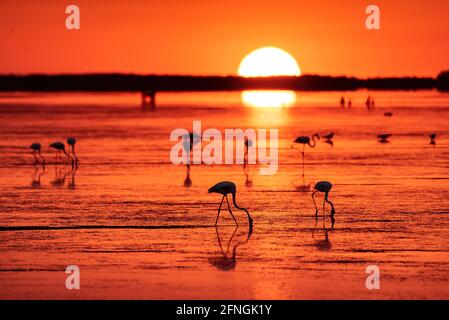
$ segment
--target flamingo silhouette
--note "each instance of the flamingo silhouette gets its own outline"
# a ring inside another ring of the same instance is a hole
[[[187,134],[183,136],[183,143],[182,145],[187,154],[186,168],[187,172],[186,173],[186,177],[184,181],[184,186],[187,187],[191,187],[192,185],[192,181],[190,177],[190,153],[193,149],[193,146],[197,144],[200,140],[200,136],[191,132],[189,132],[188,136]]]
[[[238,226],[237,220],[235,218],[230,207],[229,201],[227,195],[232,193],[232,198],[234,207],[247,213],[248,220],[251,230],[252,228],[253,219],[246,208],[239,207],[236,202],[236,185],[232,182],[227,181],[223,181],[218,183],[212,187],[208,189],[208,193],[218,193],[223,195],[218,211],[217,217],[216,219],[215,226],[217,226],[220,213],[222,204],[225,198],[226,198],[228,209],[237,226]]]
[[[39,157],[40,157],[42,161],[42,165],[45,166],[45,160],[41,153],[41,144],[39,143],[32,143],[30,147],[32,150],[32,154],[35,160],[35,164],[38,164],[39,162]]]
[[[436,140],[435,142],[437,135],[434,133],[433,133],[429,135],[430,140],[430,144],[432,145],[436,145]]]
[[[331,132],[325,135],[322,135],[323,138],[327,140],[332,140],[334,136],[334,132]]]
[[[315,133],[311,138],[307,136],[301,136],[295,139],[294,143],[301,144],[303,145],[302,156],[303,161],[303,165],[304,165],[305,155],[305,146],[307,145],[312,148],[314,148],[316,145],[316,141],[315,139],[319,140],[320,139],[320,135],[317,133]],[[312,144],[311,142],[312,140]]]
[[[378,142],[381,143],[389,143],[389,140],[388,139],[393,135],[391,134],[381,134],[377,136]]]
[[[252,147],[253,143],[254,142],[246,137],[245,138],[244,144],[245,148],[244,157],[244,162],[243,167],[246,178],[245,182],[245,186],[248,187],[252,187],[253,185],[251,177],[249,171],[248,160],[248,156],[249,148]]]
[[[50,145],[51,148],[55,149],[56,153],[55,154],[55,162],[57,161],[61,152],[62,152],[66,155],[68,159],[71,159],[70,155],[66,152],[64,143],[60,142],[55,142],[51,144]]]
[[[333,146],[333,142],[334,132],[331,132],[325,135],[322,135],[322,136],[325,140],[324,142],[330,145],[331,146]]]
[[[325,202],[329,203],[331,206],[331,215],[332,217],[335,213],[334,207],[332,202],[328,200],[328,196],[330,191],[332,188],[332,183],[327,181],[320,181],[315,184],[314,192],[312,193],[312,197],[316,210],[316,217],[318,217],[318,209],[315,201],[314,194],[317,192],[325,193],[325,196],[323,202],[323,216],[324,214]]]
[[[79,161],[75,153],[75,145],[77,140],[75,138],[71,137],[70,136],[67,140],[67,144],[69,145],[69,152],[71,152],[73,158],[72,159],[72,165],[78,166]]]

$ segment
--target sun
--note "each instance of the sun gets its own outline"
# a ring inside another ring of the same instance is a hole
[[[238,71],[238,75],[245,77],[256,77],[279,76],[301,76],[301,71],[299,66],[295,59],[287,52],[281,49],[273,47],[264,47],[255,50],[247,55],[241,62]]]
[[[279,48],[273,47],[262,47],[248,54],[241,62],[238,69],[238,75],[245,77],[258,77],[281,76],[300,76],[301,72],[300,68],[294,57],[287,52]],[[272,107],[279,108],[294,105],[296,101],[296,95],[294,91],[285,91],[281,90],[275,91],[246,91],[242,92],[242,100],[245,105],[257,107]]]

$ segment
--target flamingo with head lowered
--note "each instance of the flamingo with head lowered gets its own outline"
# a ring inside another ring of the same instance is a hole
[[[39,162],[39,156],[42,161],[42,165],[45,166],[45,160],[41,153],[41,144],[39,143],[32,143],[30,147],[32,150],[32,154],[35,160],[35,164],[38,164]]]
[[[331,216],[333,217],[335,213],[335,211],[334,206],[332,202],[328,200],[328,196],[330,191],[332,188],[332,183],[328,181],[320,181],[315,184],[314,192],[312,193],[312,197],[316,210],[316,218],[318,215],[318,208],[317,208],[314,196],[315,193],[318,192],[324,193],[325,195],[323,202],[323,216],[324,214],[325,202],[329,203],[331,206]]]
[[[69,137],[67,140],[67,142],[69,146],[69,152],[71,152],[73,158],[72,159],[72,165],[78,166],[79,161],[75,153],[75,149],[76,139],[72,137]]]
[[[223,202],[226,197],[228,209],[237,226],[239,225],[231,210],[229,202],[227,195],[232,193],[232,198],[234,207],[238,209],[246,212],[251,230],[252,228],[253,219],[246,208],[239,207],[236,202],[236,185],[232,182],[224,181],[218,183],[209,189],[207,193],[218,193],[223,195],[218,211],[217,217],[216,219],[215,226],[217,226],[220,213]]]
[[[68,153],[66,152],[64,143],[60,142],[55,142],[51,144],[50,143],[50,147],[56,150],[55,157],[55,162],[57,161],[61,152],[65,154],[68,159],[70,160],[72,159]]]

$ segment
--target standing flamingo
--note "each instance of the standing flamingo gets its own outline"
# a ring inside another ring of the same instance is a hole
[[[228,209],[237,226],[238,226],[237,220],[235,218],[231,210],[228,199],[227,195],[231,193],[234,206],[238,209],[246,212],[251,230],[252,228],[253,219],[246,208],[239,207],[236,202],[236,185],[232,182],[224,181],[218,183],[212,187],[208,189],[208,193],[218,193],[223,195],[218,211],[217,217],[216,219],[215,226],[217,226],[222,204],[224,199],[226,198]]]
[[[55,163],[59,157],[60,153],[62,152],[66,155],[68,159],[71,159],[70,155],[66,152],[64,143],[60,142],[55,142],[51,144],[50,143],[50,147],[56,150],[55,157]]]
[[[335,213],[334,207],[332,202],[328,200],[328,195],[330,191],[332,188],[332,183],[331,183],[327,181],[320,181],[315,184],[314,192],[312,193],[312,197],[316,210],[316,218],[318,215],[318,208],[317,208],[315,200],[314,195],[316,192],[320,192],[325,193],[325,196],[323,202],[323,216],[324,214],[325,202],[328,202],[331,206],[331,215],[332,217]]]
[[[381,143],[389,143],[389,138],[393,135],[391,134],[381,134],[377,136],[378,142]]]
[[[69,137],[67,140],[67,142],[69,146],[69,153],[70,151],[73,158],[72,159],[72,165],[78,166],[79,161],[75,153],[75,149],[76,139],[72,137]]]
[[[45,166],[45,160],[41,153],[41,144],[39,143],[32,143],[30,147],[32,150],[32,154],[35,160],[35,164],[37,164],[39,163],[39,159],[38,156],[40,157],[42,161],[42,165]]]
[[[187,171],[185,180],[184,181],[184,186],[187,187],[191,187],[192,185],[192,181],[190,177],[190,154],[193,150],[193,146],[200,142],[200,136],[194,133],[190,132],[189,132],[188,136],[187,134],[183,136],[183,145],[182,143],[183,148],[186,152],[187,155],[186,164]]]
[[[430,144],[432,145],[436,145],[436,140],[435,142],[437,135],[434,133],[433,133],[429,135],[430,140]]]
[[[307,145],[312,148],[316,147],[316,143],[315,139],[319,140],[320,139],[320,135],[317,133],[315,133],[311,138],[307,136],[301,136],[295,139],[294,143],[298,143],[303,145],[302,156],[303,161],[303,165],[304,167],[305,153],[305,146]],[[313,144],[311,142],[312,140]]]

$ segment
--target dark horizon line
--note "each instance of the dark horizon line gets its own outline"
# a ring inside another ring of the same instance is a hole
[[[260,90],[335,91],[349,91],[361,89],[386,90],[408,90],[437,89],[441,91],[449,91],[449,70],[441,73],[436,77],[381,77],[361,79],[356,77],[305,74],[300,76],[243,77],[239,76],[205,76],[183,75],[141,75],[130,73],[94,73],[72,74],[60,74],[0,75],[0,91],[41,91],[46,92],[69,91],[82,91],[103,92],[114,91],[133,92],[150,91],[154,92],[163,91],[227,91]]]

